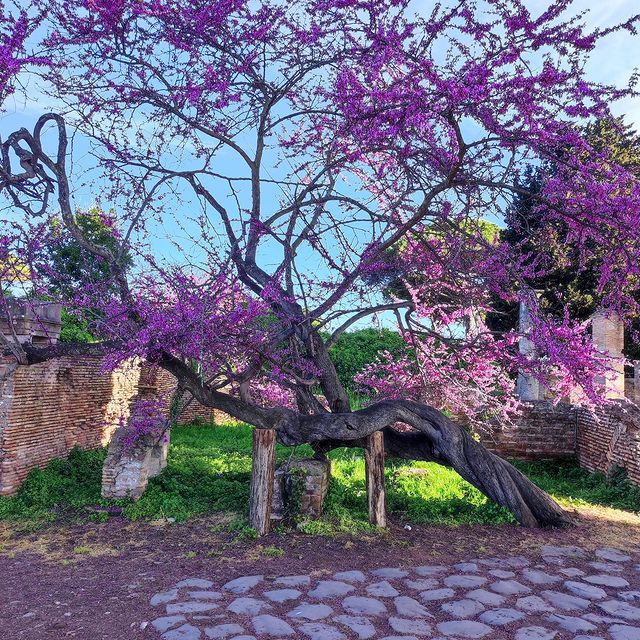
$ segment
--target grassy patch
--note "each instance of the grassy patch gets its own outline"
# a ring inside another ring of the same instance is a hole
[[[250,538],[256,533],[246,526],[251,462],[251,428],[241,425],[218,426],[190,426],[174,428],[168,466],[162,474],[151,481],[145,495],[138,501],[107,501],[100,497],[101,469],[105,454],[105,450],[83,451],[74,449],[67,460],[54,460],[43,470],[33,470],[15,497],[0,497],[0,520],[16,520],[28,531],[62,518],[105,519],[108,515],[92,511],[95,506],[119,505],[128,519],[173,520],[181,521],[198,515],[217,512],[232,514],[223,528],[235,531],[240,536]],[[389,510],[394,517],[406,523],[474,524],[497,524],[514,522],[510,513],[491,502],[453,471],[432,463],[389,461],[386,470]],[[640,511],[640,490],[622,480],[607,482],[603,476],[586,472],[573,463],[517,463],[521,470],[566,507],[584,507],[602,505],[632,511]],[[333,472],[325,513],[321,521],[301,521],[297,528],[305,533],[325,535],[338,531],[360,532],[373,530],[367,521],[365,470],[361,449],[345,449],[331,452]],[[277,455],[280,462],[292,455],[311,455],[309,447],[299,447],[296,451],[278,446]],[[277,555],[276,548],[266,548],[264,556]]]

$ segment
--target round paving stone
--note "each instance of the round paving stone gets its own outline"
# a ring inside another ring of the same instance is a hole
[[[584,576],[585,572],[579,569],[573,567],[570,567],[566,568],[562,568],[560,569],[560,573],[564,574],[565,576],[572,577],[577,577]]]
[[[386,579],[395,579],[402,578],[408,576],[408,572],[397,568],[379,568],[371,571],[372,574],[378,577]]]
[[[528,587],[515,580],[501,580],[491,584],[490,588],[494,591],[503,595],[517,595],[531,592],[531,588]]]
[[[294,629],[285,621],[272,615],[265,614],[257,616],[252,619],[252,624],[257,634],[261,634],[273,637],[288,636],[295,635]]]
[[[308,592],[308,596],[318,599],[332,598],[346,595],[346,594],[351,592],[355,589],[353,585],[338,581],[327,580],[319,582],[317,586],[312,590]]]
[[[222,588],[224,590],[239,594],[247,592],[264,580],[264,576],[261,575],[257,576],[246,576],[237,578],[226,583]]]
[[[376,632],[375,628],[371,622],[366,617],[345,615],[340,615],[333,618],[333,621],[346,626],[358,636],[359,640],[368,640],[374,636]]]
[[[502,579],[513,578],[516,574],[512,571],[505,570],[499,569],[491,569],[488,573],[493,576]]]
[[[452,621],[443,622],[437,625],[438,631],[448,636],[455,636],[461,638],[481,638],[489,634],[493,631],[491,627],[480,622],[464,620]]]
[[[448,567],[441,565],[428,565],[424,566],[420,566],[413,568],[414,572],[421,576],[426,577],[438,575],[450,571]]]
[[[459,575],[453,575],[446,577],[443,581],[447,587],[459,587],[472,589],[481,586],[487,582],[487,578],[482,576],[468,575],[463,574]]]
[[[640,628],[626,625],[615,624],[609,628],[609,632],[611,635],[613,640],[640,640]]]
[[[221,624],[214,627],[209,627],[204,630],[205,636],[212,639],[225,639],[231,636],[236,636],[244,632],[244,628],[237,624]]]
[[[505,602],[505,597],[495,593],[482,589],[478,589],[470,592],[466,594],[466,597],[471,599],[476,600],[486,605],[491,606],[499,606]]]
[[[530,560],[522,556],[511,556],[513,557],[506,558],[505,562],[507,566],[514,568],[520,569],[528,566],[531,564]]]
[[[172,589],[164,592],[156,593],[149,601],[150,606],[157,606],[161,604],[166,604],[176,600],[178,596],[178,592],[177,589]]]
[[[433,617],[425,607],[413,598],[405,596],[401,596],[394,598],[394,604],[399,615],[412,618],[418,618]]]
[[[553,584],[561,581],[561,578],[557,576],[549,574],[543,571],[529,568],[525,568],[522,572],[523,577],[534,584],[540,585],[544,585]]]
[[[239,636],[236,636],[230,639],[233,640],[257,640],[255,636],[249,635],[243,635]]]
[[[263,593],[264,597],[272,601],[281,603],[290,600],[294,600],[298,598],[302,595],[301,591],[294,589],[279,589],[268,591]]]
[[[486,607],[476,600],[468,599],[463,599],[461,600],[451,601],[442,604],[440,608],[454,618],[469,618],[483,611]]]
[[[183,602],[181,603],[172,603],[167,605],[166,610],[168,615],[192,613],[198,613],[207,612],[219,608],[219,605],[209,602]]]
[[[603,548],[595,550],[595,555],[599,558],[611,562],[626,562],[631,560],[631,556],[628,555],[616,549],[612,548]]]
[[[553,640],[558,634],[558,632],[539,626],[530,626],[518,629],[515,635],[515,640]]]
[[[187,594],[192,598],[198,600],[218,600],[222,598],[222,593],[215,591],[191,591]]]
[[[591,603],[588,600],[574,596],[561,592],[549,590],[541,592],[542,597],[555,607],[566,610],[572,610],[587,609]]]
[[[477,572],[479,569],[477,563],[471,562],[460,562],[462,563],[455,564],[454,567],[456,570],[467,573],[468,572]]]
[[[345,571],[336,573],[333,577],[335,580],[347,582],[351,583],[354,582],[358,583],[367,580],[363,572],[358,570],[351,571]]]
[[[629,582],[623,578],[619,576],[615,576],[600,574],[602,575],[597,575],[587,576],[582,579],[592,584],[610,587],[619,588],[624,588],[629,586]]]
[[[520,620],[526,616],[523,613],[514,609],[508,608],[499,608],[486,611],[479,616],[479,620],[484,623],[494,626],[500,626],[512,623]]]
[[[617,594],[622,599],[626,601],[635,601],[640,600],[640,591],[624,591]]]
[[[161,635],[163,640],[199,640],[201,636],[201,631],[196,627],[190,624],[186,624],[178,628],[166,632]]]
[[[288,617],[316,621],[326,618],[333,613],[333,609],[329,606],[325,604],[316,604],[302,603],[287,614]]]
[[[290,587],[305,586],[310,584],[311,580],[310,576],[306,575],[297,575],[295,576],[284,576],[277,578],[274,582],[279,585]]]
[[[182,622],[186,622],[186,619],[184,615],[175,615],[171,616],[167,616],[161,617],[156,619],[151,622],[152,626],[158,631],[162,633]]]
[[[234,599],[226,609],[238,615],[254,616],[262,612],[263,610],[273,608],[269,604],[259,599],[248,597],[242,597]]]
[[[416,580],[405,579],[402,583],[409,588],[420,591],[421,590],[427,590],[435,588],[438,584],[438,580],[433,578],[420,578]]]
[[[334,627],[323,623],[316,623],[306,623],[299,626],[299,629],[312,640],[347,640],[347,638],[344,634]]]
[[[394,597],[399,595],[399,593],[387,580],[371,584],[365,589],[368,594],[374,597]]]
[[[617,600],[608,600],[608,601],[597,603],[599,607],[611,615],[627,620],[636,621],[640,620],[640,608],[632,606],[625,602]]]
[[[440,588],[442,589],[429,590],[419,593],[421,599],[426,602],[447,599],[453,597],[455,594],[454,590],[450,588]]]
[[[574,594],[580,597],[595,600],[601,599],[607,597],[607,592],[598,587],[581,582],[573,581],[565,581],[564,586]]]
[[[530,613],[538,613],[551,612],[555,610],[553,607],[544,600],[538,596],[533,595],[520,598],[517,599],[516,603],[516,607]]]
[[[373,598],[354,596],[349,596],[342,601],[342,605],[347,612],[354,614],[374,615],[377,616],[382,615],[388,611],[385,604],[380,601]]]
[[[423,620],[408,619],[397,617],[389,617],[389,624],[394,631],[404,634],[412,634],[418,636],[425,636],[430,635],[432,631],[431,626]]]
[[[545,618],[550,622],[558,625],[563,629],[572,633],[592,631],[596,629],[596,626],[589,622],[578,617],[559,614],[551,614]]]

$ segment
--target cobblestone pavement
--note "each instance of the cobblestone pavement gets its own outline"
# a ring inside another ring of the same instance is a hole
[[[454,640],[481,638],[527,640],[640,640],[640,558],[607,547],[590,554],[578,547],[546,546],[539,557],[507,556],[496,558],[481,558],[451,565],[438,564],[397,568],[380,568],[365,572],[348,568],[336,573],[313,572],[307,575],[241,576],[219,585],[205,577],[186,577],[168,590],[151,596],[150,603],[159,614],[148,626],[152,636],[164,640],[260,640],[264,639],[347,640],[351,639],[416,640],[427,638]]]

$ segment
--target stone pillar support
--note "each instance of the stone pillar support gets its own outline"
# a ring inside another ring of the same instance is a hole
[[[621,318],[612,313],[599,309],[591,316],[592,328],[592,338],[594,345],[603,358],[608,361],[608,372],[606,376],[597,377],[596,381],[604,388],[604,396],[608,399],[615,399],[624,398],[624,357],[622,353],[624,346],[624,324]]]
[[[166,467],[169,442],[169,430],[162,435],[148,435],[131,444],[132,430],[128,425],[116,430],[109,445],[108,453],[103,466],[101,495],[106,498],[140,498],[146,489],[149,480],[157,475]]]
[[[544,399],[544,389],[538,380],[533,376],[519,370],[517,379],[516,392],[521,401],[535,401]],[[530,311],[525,302],[521,301],[519,308],[519,330],[522,335],[519,342],[519,350],[522,355],[531,358],[535,356],[535,347],[533,343],[527,336],[531,327],[531,322]]]

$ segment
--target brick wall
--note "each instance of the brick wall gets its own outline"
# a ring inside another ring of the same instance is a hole
[[[577,452],[580,465],[588,470],[608,473],[616,467],[625,469],[629,480],[640,486],[640,408],[634,404],[622,401],[613,401],[593,411],[583,409],[578,412],[578,427]]]
[[[575,457],[576,446],[577,408],[571,404],[562,402],[555,405],[550,401],[543,400],[523,403],[522,412],[514,418],[514,425],[492,425],[487,433],[482,434],[481,441],[488,448],[499,455],[509,458],[524,460],[539,460]]]
[[[165,371],[132,361],[110,372],[104,371],[100,357],[73,357],[61,358],[30,366],[17,366],[9,359],[0,362],[0,495],[13,493],[32,468],[44,466],[53,458],[66,456],[73,447],[94,448],[107,445],[122,418],[127,420],[132,405],[138,397],[158,396],[166,399],[168,407],[176,380]],[[212,411],[193,401],[180,422],[187,422],[197,415],[210,421]]]

